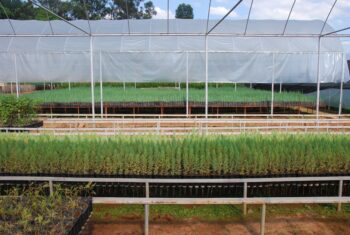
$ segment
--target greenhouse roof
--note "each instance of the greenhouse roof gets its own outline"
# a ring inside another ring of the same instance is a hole
[[[205,36],[206,28],[215,25],[216,21],[196,20],[177,20],[108,20],[90,21],[84,20],[72,21],[68,24],[60,20],[50,21],[30,21],[11,20],[11,26],[7,20],[0,20],[0,51],[5,52],[81,52],[90,50],[89,34],[83,33],[91,28],[91,35],[93,35],[93,51],[119,52],[140,51],[150,52],[165,51],[173,52],[178,51],[205,51]],[[248,27],[245,20],[227,20],[222,22],[220,26],[215,28],[208,38],[208,50],[226,52],[257,52],[292,53],[317,52],[318,46],[318,37],[314,36],[324,27],[325,32],[333,30],[330,26],[319,20],[311,21],[289,21],[287,28],[284,21],[274,20],[250,20]],[[334,52],[343,52],[343,48],[338,38],[330,37],[322,38],[321,51]],[[282,31],[286,27],[286,37],[267,36],[277,34]],[[165,33],[169,22],[169,34]],[[245,36],[239,36],[247,28]],[[264,36],[252,37],[259,34]],[[287,35],[299,35],[292,37]],[[76,25],[79,29],[72,26]],[[128,33],[129,29],[132,33]]]
[[[34,20],[11,20],[11,25],[7,19],[2,19],[0,22],[0,35],[27,36],[33,35],[40,36],[90,36],[90,29],[93,36],[103,36],[138,35],[142,34],[158,36],[174,35],[183,36],[189,35],[194,36],[205,36],[208,28],[214,28],[209,35],[244,36],[250,37],[254,35],[263,36],[286,36],[290,35],[303,36],[319,36],[322,29],[324,26],[323,32],[331,32],[335,30],[323,21],[319,20],[289,20],[287,25],[285,20],[250,20],[247,25],[247,20],[226,20],[221,22],[219,26],[213,27],[219,22],[215,20],[172,19],[168,20],[164,19],[140,20],[77,20],[65,22],[61,20],[42,21]]]

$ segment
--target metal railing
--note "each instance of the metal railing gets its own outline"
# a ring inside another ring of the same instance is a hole
[[[183,114],[103,114],[103,119],[98,115],[95,116],[94,120],[100,120],[112,118],[122,119],[131,118],[154,118],[158,119],[165,118],[184,118],[193,119],[206,118],[205,114],[187,114],[189,115]],[[274,115],[268,114],[208,114],[207,116],[209,119],[232,118],[230,119],[243,118],[264,118],[268,119],[285,118],[300,118],[304,119],[308,118],[312,118],[316,119],[318,115],[314,114],[272,114]],[[92,119],[94,115],[90,114],[56,114],[53,113],[49,114],[38,114],[39,117],[44,118],[69,118],[88,119]],[[342,115],[334,114],[318,114],[319,119],[326,118],[350,118],[350,114],[340,114]]]
[[[21,128],[7,127],[0,128],[0,131],[5,133],[14,132],[27,132],[31,134],[48,134],[59,135],[82,134],[113,135],[119,134],[128,135],[147,135],[151,134],[162,135],[200,134],[235,134],[249,132],[273,133],[276,132],[301,133],[308,133],[312,132],[317,133],[321,132],[332,133],[350,133],[350,119],[342,119],[298,120],[279,119],[269,120],[249,120],[245,119],[237,120],[226,119],[216,120],[208,120],[204,119],[190,120],[186,119],[182,120],[155,119],[155,120],[148,119],[128,120],[123,120],[99,120],[93,121],[69,120],[57,121],[58,125],[63,125],[64,127]],[[55,125],[55,122],[46,122],[47,125]],[[84,124],[86,127],[81,127],[77,124]]]
[[[145,185],[145,195],[143,198],[109,197],[93,197],[93,203],[114,204],[142,204],[145,208],[145,234],[148,234],[149,222],[149,206],[157,204],[230,204],[243,205],[243,214],[246,215],[248,204],[262,205],[261,216],[261,227],[260,234],[264,234],[265,228],[266,204],[326,204],[333,203],[338,204],[338,211],[340,211],[342,203],[350,203],[350,196],[343,196],[343,185],[344,181],[350,181],[350,176],[314,177],[292,177],[270,178],[244,178],[222,179],[164,179],[142,178],[106,178],[72,177],[51,177],[11,176],[0,176],[0,181],[11,181],[48,182],[51,195],[53,192],[53,184],[56,182],[76,182],[109,183],[141,183]],[[234,198],[159,198],[151,197],[150,192],[150,185],[159,183],[166,184],[175,184],[184,183],[188,184],[205,183],[239,183],[243,184],[243,192],[242,197]],[[322,182],[324,181],[331,181],[338,182],[338,196],[306,197],[248,197],[248,184],[253,183],[304,182]]]

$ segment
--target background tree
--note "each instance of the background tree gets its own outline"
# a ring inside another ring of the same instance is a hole
[[[1,0],[0,11],[0,17],[1,19],[5,19],[7,18],[6,13],[10,19],[15,19],[25,20],[30,19],[35,19],[35,10],[32,4],[28,2],[24,2],[21,0]]]
[[[181,19],[193,19],[194,17],[192,5],[183,3],[179,5],[176,10],[176,18]]]
[[[53,11],[60,16],[68,20],[81,19],[87,19],[86,10],[87,10],[89,19],[96,20],[108,18],[109,19],[126,19],[128,14],[130,19],[150,19],[152,16],[157,14],[153,2],[151,1],[144,2],[144,0],[85,0],[85,6],[83,0],[37,0],[37,2]],[[45,20],[49,19],[52,20],[58,18],[40,8],[35,6],[28,1],[22,0],[1,0],[3,7],[0,7],[0,19],[7,19],[6,14],[12,19],[17,19],[26,20],[30,19]]]
[[[143,4],[143,6],[140,4],[144,2],[144,0],[113,0],[113,2],[109,4],[110,11],[110,15],[112,19],[127,19],[127,17],[130,19],[148,19],[152,18],[152,16],[158,14],[156,13],[154,5],[152,1],[149,1]]]
[[[106,7],[108,2],[108,0],[85,0],[85,4],[83,0],[71,0],[71,10],[72,8],[71,17],[74,19],[87,19],[86,10],[88,14],[88,18],[92,20],[97,20],[105,18],[105,17],[108,13],[108,11]]]

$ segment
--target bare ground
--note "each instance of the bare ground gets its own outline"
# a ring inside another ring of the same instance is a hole
[[[191,234],[209,235],[213,234],[220,235],[232,234],[243,235],[252,235],[259,234],[260,230],[260,224],[258,220],[254,219],[236,219],[232,221],[220,221],[214,222],[202,221],[195,218],[183,220],[176,220],[168,216],[163,216],[158,218],[154,218],[150,223],[150,234],[163,235],[193,235]],[[345,235],[350,234],[350,219],[336,218],[318,218],[316,219],[309,215],[297,215],[293,216],[275,216],[266,218],[266,234],[293,235],[301,234],[310,235]],[[85,228],[82,235],[134,235],[143,234],[143,222],[141,218],[134,217],[124,217],[119,219],[106,218],[103,220],[97,220],[91,219]]]

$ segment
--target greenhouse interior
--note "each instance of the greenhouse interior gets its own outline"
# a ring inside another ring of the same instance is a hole
[[[327,113],[340,114],[349,112],[349,72],[347,64],[347,55],[339,36],[334,36],[335,29],[323,20],[299,20],[229,19],[221,21],[213,19],[163,19],[141,20],[126,19],[120,20],[85,20],[65,21],[60,18],[48,21],[38,20],[16,20],[4,19],[0,20],[0,67],[1,97],[9,94],[32,99],[36,102],[40,113],[59,113],[90,114],[103,117],[113,114],[201,114],[205,115],[234,114],[312,114]]]

